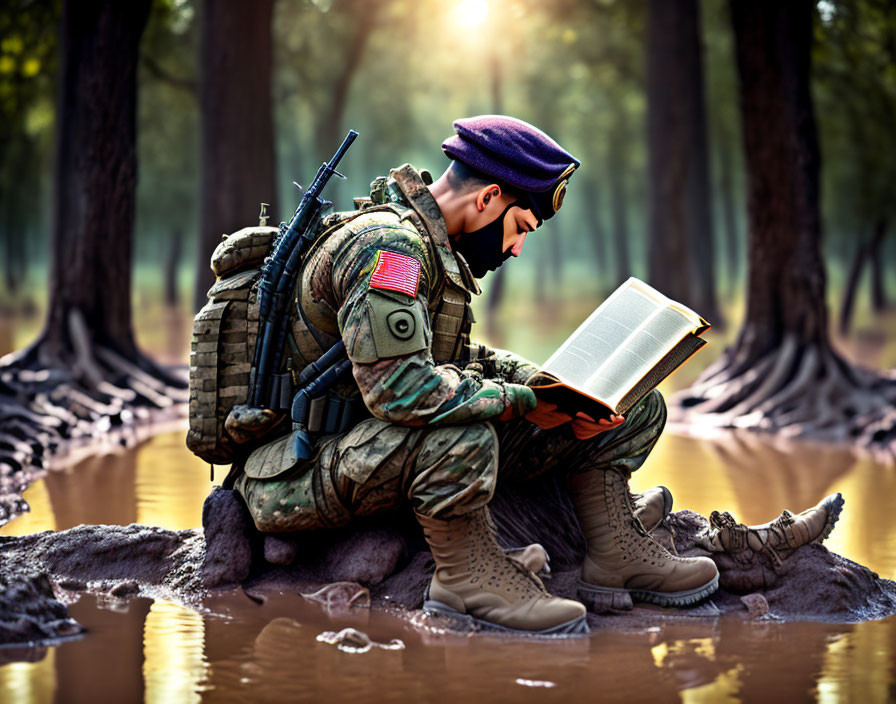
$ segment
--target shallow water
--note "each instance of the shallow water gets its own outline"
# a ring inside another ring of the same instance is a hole
[[[71,615],[91,630],[84,639],[28,653],[35,662],[14,662],[0,667],[0,702],[83,701],[87,702],[274,701],[456,701],[460,700],[519,701],[601,700],[710,702],[791,701],[886,701],[896,696],[896,619],[853,625],[794,623],[746,623],[737,618],[685,619],[645,632],[592,634],[590,638],[548,642],[443,636],[414,629],[404,620],[377,611],[330,614],[292,594],[276,595],[260,607],[240,594],[218,598],[211,606],[216,615],[200,614],[167,602],[134,598],[123,612],[87,594],[70,607]],[[784,508],[799,511],[835,490],[843,492],[847,504],[828,546],[890,578],[896,577],[896,469],[828,447],[796,446],[750,436],[696,439],[665,433],[647,464],[632,479],[635,489],[663,483],[673,491],[677,508],[687,507],[704,514],[724,508],[746,523],[767,522]],[[183,432],[161,434],[139,447],[84,461],[68,470],[52,472],[25,492],[33,511],[0,529],[7,536],[84,523],[149,523],[176,529],[200,526],[202,501],[211,487],[207,467],[183,447]],[[407,648],[350,654],[317,640],[319,633],[355,627],[382,644],[399,637]]]

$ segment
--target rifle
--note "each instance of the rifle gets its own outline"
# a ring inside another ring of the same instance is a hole
[[[249,384],[248,405],[253,408],[271,408],[279,410],[290,406],[291,382],[279,375],[286,332],[287,313],[302,257],[315,240],[320,213],[333,203],[321,198],[321,193],[333,175],[345,179],[335,168],[358,135],[356,131],[351,129],[331,159],[321,165],[312,183],[306,191],[289,223],[281,223],[273,254],[267,258],[263,266],[259,290],[259,330]]]

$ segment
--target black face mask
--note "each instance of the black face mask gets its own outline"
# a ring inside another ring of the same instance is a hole
[[[462,233],[453,243],[453,248],[462,255],[467,262],[474,277],[482,278],[490,271],[494,271],[512,255],[512,248],[502,252],[504,233],[504,219],[510,208],[517,204],[513,203],[506,208],[498,218],[475,231],[470,233]]]

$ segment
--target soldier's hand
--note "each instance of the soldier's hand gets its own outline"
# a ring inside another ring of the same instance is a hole
[[[579,440],[586,440],[608,430],[611,430],[619,426],[624,422],[625,418],[620,415],[613,414],[609,419],[601,418],[596,421],[588,415],[582,412],[578,412],[572,420],[572,426],[574,434]]]
[[[525,417],[540,428],[546,430],[555,428],[565,423],[572,421],[572,416],[566,413],[559,411],[557,404],[539,399],[536,409],[527,414]]]

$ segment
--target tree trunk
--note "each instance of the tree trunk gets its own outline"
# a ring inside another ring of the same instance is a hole
[[[490,338],[494,339],[497,335],[497,312],[504,294],[506,268],[502,265],[494,273],[486,303],[486,325]],[[491,66],[490,85],[492,101],[492,114],[503,114],[502,74],[501,63],[496,53],[491,58]]]
[[[621,150],[623,146],[619,141],[618,133],[613,139],[610,148],[609,159],[610,175],[609,179],[611,199],[612,222],[615,251],[616,286],[625,281],[631,274],[631,269],[629,249],[629,235],[626,187],[624,181],[623,161],[621,157]]]
[[[169,244],[165,257],[164,268],[164,299],[165,305],[171,308],[177,307],[179,303],[179,292],[177,282],[177,277],[181,256],[181,243],[183,236],[181,229],[174,229],[171,233]]]
[[[325,121],[323,122],[318,149],[324,159],[328,159],[343,140],[342,122],[347,104],[352,81],[362,59],[381,4],[376,0],[362,0],[354,4],[350,11],[353,16],[354,31],[343,50],[338,53],[343,62],[343,67],[333,84],[330,91],[331,98]]]
[[[651,0],[649,4],[648,55],[648,150],[649,154],[648,265],[650,282],[668,295],[694,308],[717,325],[721,322],[715,295],[715,267],[711,217],[706,117],[699,32],[700,24],[698,0]]]
[[[839,330],[841,335],[848,335],[851,325],[856,293],[869,251],[868,245],[863,237],[858,239],[856,249],[847,279],[842,300],[839,323]]]
[[[35,196],[40,193],[39,163],[40,157],[34,139],[24,134],[19,134],[5,153],[7,158],[0,173],[0,190],[3,194],[0,210],[0,236],[5,257],[3,276],[8,293],[16,300],[27,275],[29,230],[35,217]]]
[[[883,257],[883,245],[888,229],[888,220],[885,216],[877,220],[869,251],[871,267],[871,305],[874,313],[880,313],[887,309],[888,305],[885,291]]]
[[[779,346],[787,335],[800,344],[828,348],[824,269],[820,248],[819,181],[820,155],[810,87],[810,57],[814,4],[809,0],[781,3],[774,0],[731,0],[738,67],[748,185],[749,263],[746,318],[737,345],[744,359],[756,360]]]
[[[587,197],[585,207],[586,224],[588,229],[595,256],[595,278],[599,278],[602,283],[607,273],[607,257],[606,234],[601,218],[600,209],[600,200],[601,196],[599,187],[592,182],[588,182],[586,188]]]
[[[63,9],[60,76],[57,109],[57,134],[53,223],[53,256],[49,309],[40,352],[56,360],[71,347],[70,330],[73,315],[82,319],[91,340],[113,348],[131,360],[138,358],[131,321],[131,266],[137,168],[136,145],[136,79],[139,42],[148,17],[151,0],[135,0],[125,3],[102,0],[69,0]]]
[[[24,245],[25,241],[20,214],[17,209],[17,203],[6,202],[0,214],[2,218],[2,236],[5,259],[3,276],[7,292],[14,298],[17,298],[24,280],[26,271],[26,254]]]
[[[728,293],[733,293],[740,269],[740,237],[738,232],[737,213],[735,203],[731,157],[731,147],[720,139],[719,150],[719,186],[726,245],[727,273],[729,282]]]
[[[731,0],[738,68],[748,187],[749,262],[746,319],[735,344],[690,387],[674,396],[672,412],[675,421],[708,422],[715,426],[762,429],[831,442],[853,443],[896,456],[896,378],[855,367],[836,354],[829,344],[824,271],[820,249],[819,182],[820,156],[810,91],[810,58],[814,4],[811,0],[781,3],[776,0]],[[853,270],[857,278],[864,257],[861,251]]]
[[[254,223],[261,201],[272,204],[270,210],[275,222],[277,215],[277,198],[271,87],[272,48],[271,27],[273,0],[259,0],[255,2],[204,2],[201,13],[200,68],[202,78],[200,94],[201,146],[200,208],[200,232],[194,305],[197,310],[206,302],[206,292],[214,280],[209,264],[210,257],[222,236]]]
[[[555,292],[554,300],[558,299],[562,289],[565,267],[564,268],[563,245],[562,239],[564,228],[558,223],[551,234],[549,240],[551,270],[552,276],[555,286],[554,292]]]

